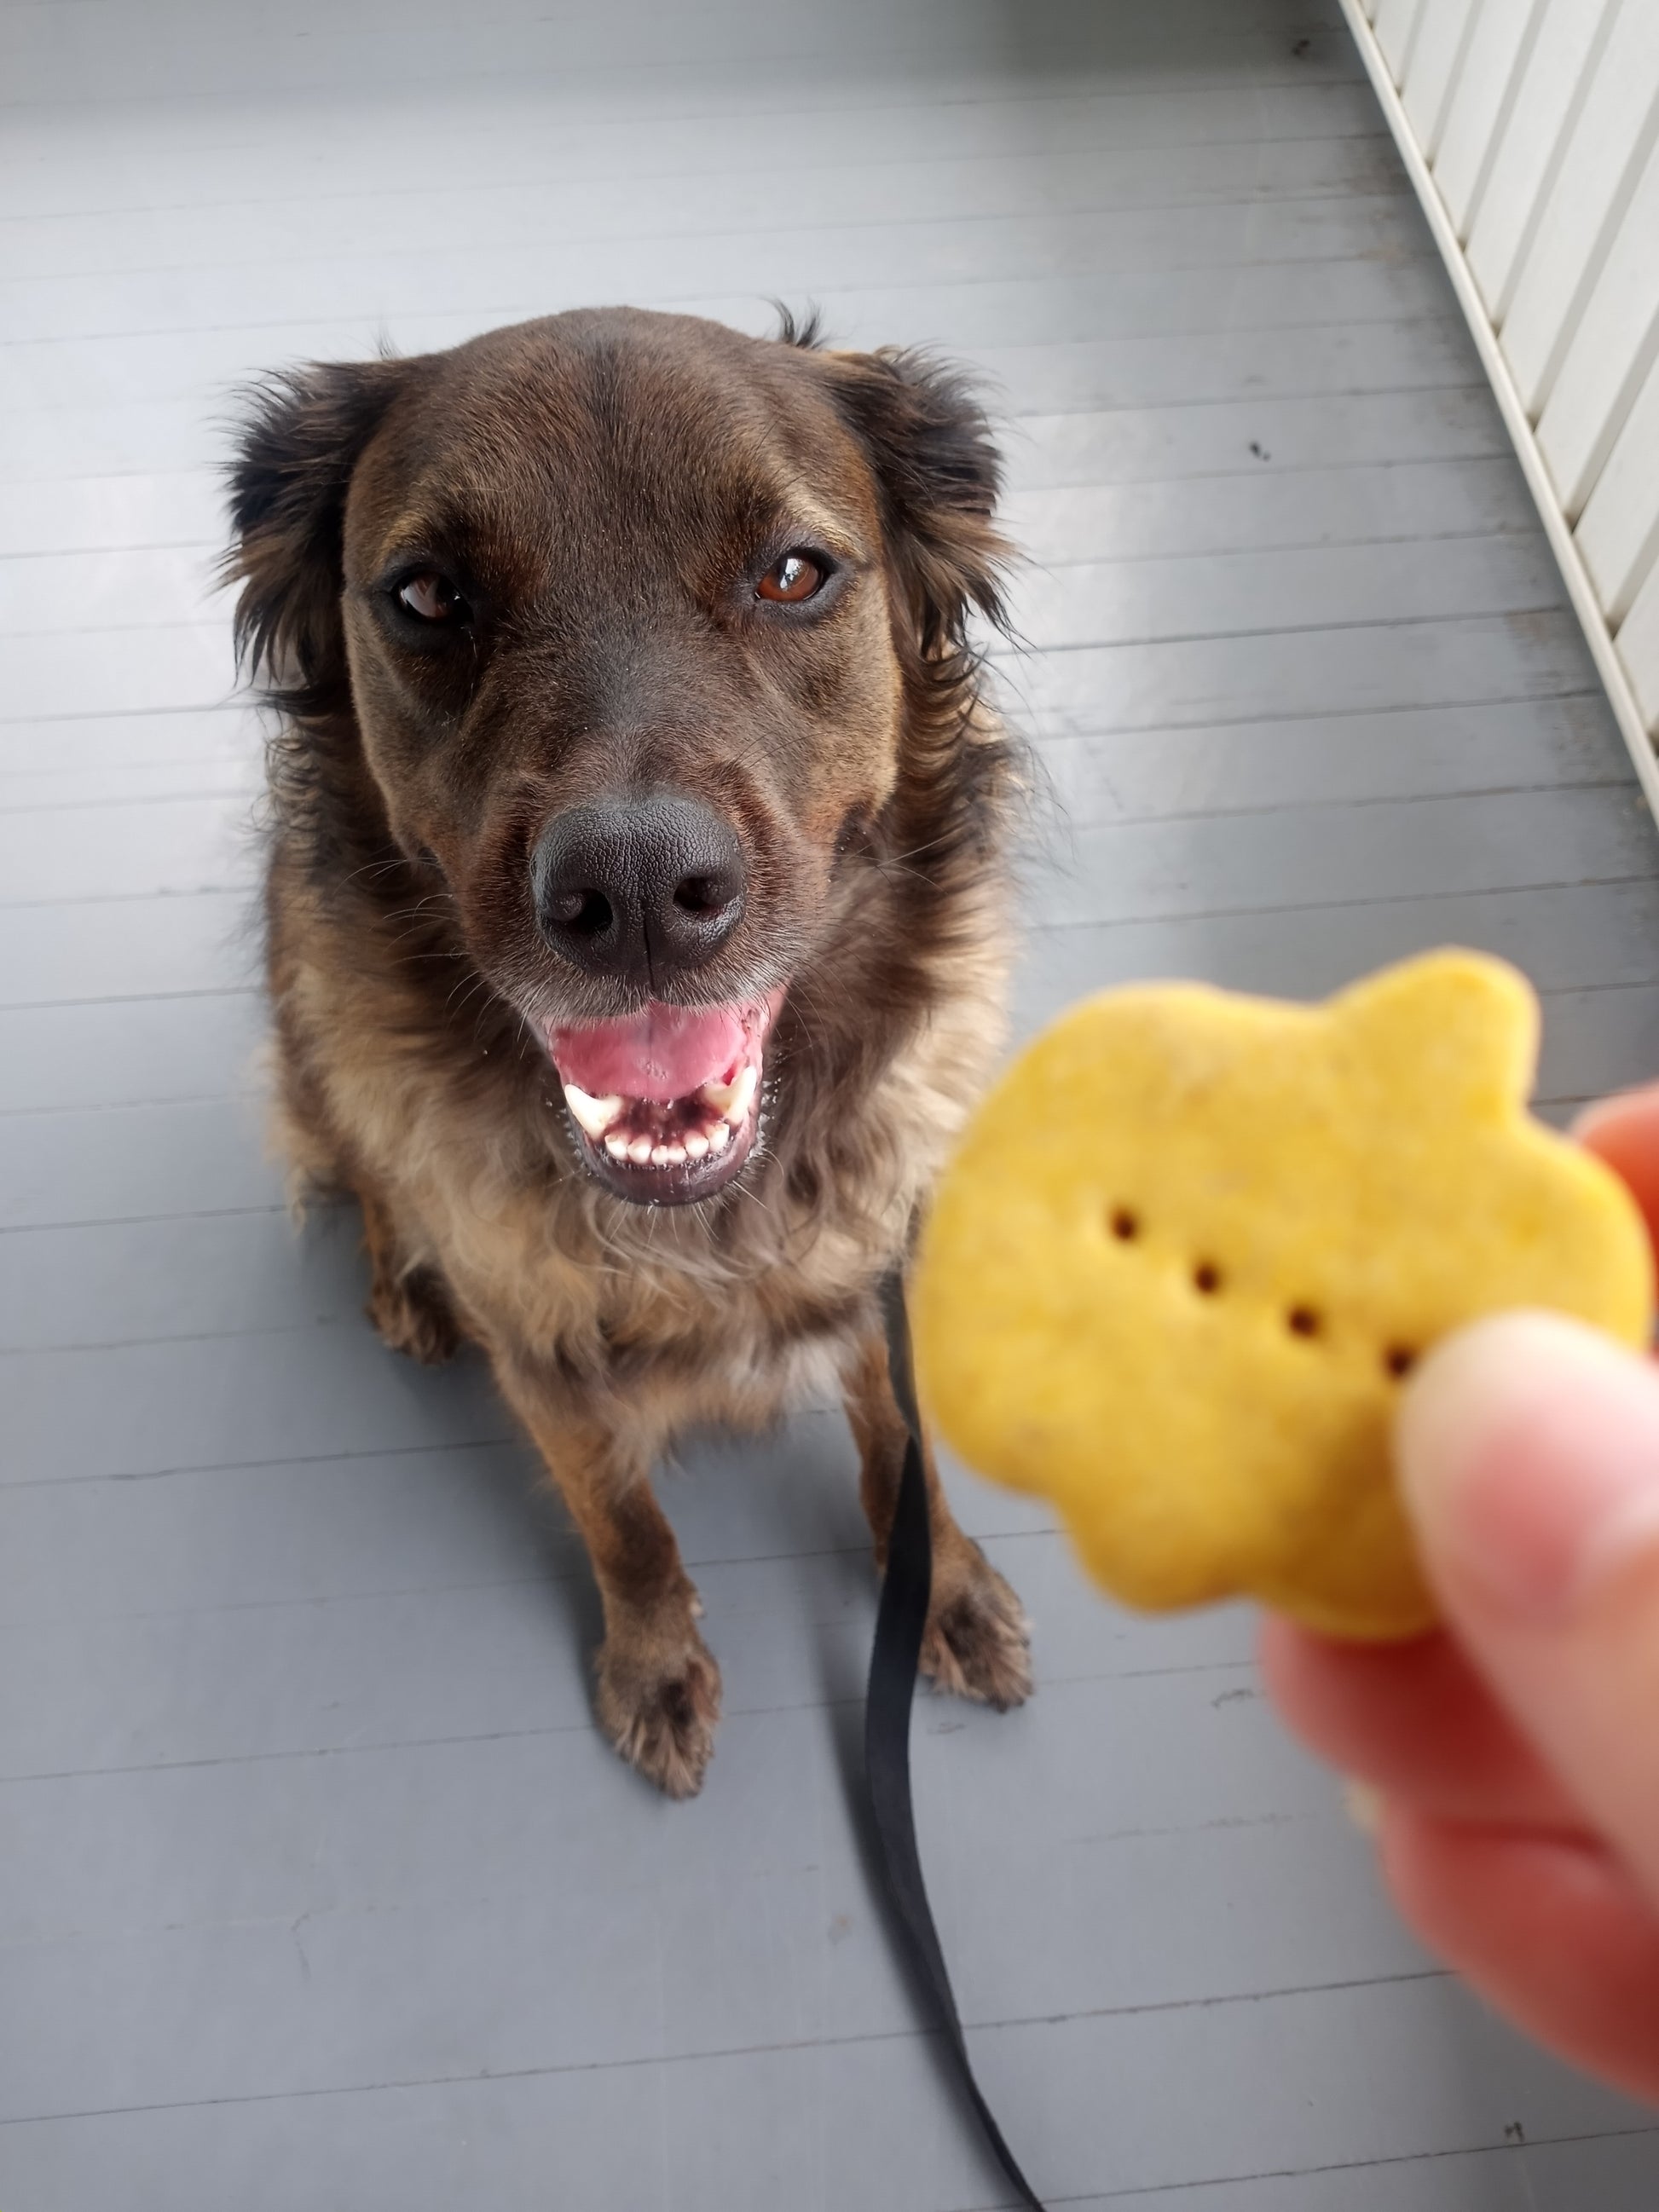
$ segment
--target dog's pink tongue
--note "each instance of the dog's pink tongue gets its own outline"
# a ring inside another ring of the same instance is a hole
[[[685,1097],[707,1082],[726,1080],[746,1053],[748,1008],[739,1006],[690,1008],[653,1004],[637,1016],[581,1026],[553,1028],[550,1040],[551,1054],[562,1078],[595,1097],[617,1095],[661,1103]]]

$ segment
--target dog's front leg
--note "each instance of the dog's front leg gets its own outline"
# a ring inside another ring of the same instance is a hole
[[[923,1451],[933,1549],[932,1600],[919,1663],[939,1687],[1002,1709],[1022,1704],[1032,1691],[1029,1625],[1016,1592],[957,1524],[925,1441]],[[878,1328],[861,1341],[843,1379],[846,1410],[860,1455],[860,1496],[872,1529],[878,1567],[884,1570],[908,1440],[906,1428],[892,1392],[884,1334]]]
[[[597,1658],[597,1711],[603,1728],[623,1756],[668,1795],[680,1799],[697,1793],[712,1753],[720,1703],[720,1670],[695,1626],[702,1605],[682,1563],[673,1533],[653,1493],[646,1456],[600,1419],[572,1413],[568,1400],[526,1364],[498,1359],[495,1365],[505,1394],[532,1435],[586,1545],[602,1598],[605,1634]]]

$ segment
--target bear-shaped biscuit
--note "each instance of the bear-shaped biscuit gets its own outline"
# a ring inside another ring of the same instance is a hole
[[[1246,1593],[1327,1634],[1381,1638],[1421,1632],[1435,1613],[1392,1480],[1389,1435],[1400,1381],[1425,1349],[1456,1326],[1499,1308],[1547,1305],[1580,1316],[1634,1346],[1649,1340],[1653,1261],[1634,1202],[1608,1170],[1526,1114],[1540,1024],[1531,987],[1504,963],[1475,953],[1442,951],[1386,970],[1311,1008],[1179,983],[1111,990],[1070,1011],[1024,1054],[982,1105],[942,1182],[921,1241],[911,1293],[917,1372],[923,1403],[963,1459],[1006,1486],[1051,1496],[1096,1577],[1128,1603],[1159,1609]]]

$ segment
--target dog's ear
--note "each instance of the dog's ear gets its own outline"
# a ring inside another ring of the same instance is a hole
[[[388,404],[406,380],[410,362],[391,360],[359,364],[317,364],[274,374],[251,390],[228,480],[234,542],[223,564],[226,580],[242,583],[234,622],[239,660],[252,675],[264,674],[283,706],[301,717],[326,714],[346,703],[349,690],[342,616],[343,515],[350,474]]]
[[[920,349],[884,349],[872,354],[822,354],[838,409],[866,447],[879,488],[889,557],[917,647],[928,660],[960,652],[974,609],[1006,633],[1009,624],[1000,579],[1013,554],[992,519],[1001,485],[1001,464],[984,410],[966,376]]]

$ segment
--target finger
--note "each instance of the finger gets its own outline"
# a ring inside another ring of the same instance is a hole
[[[1437,1817],[1581,1832],[1583,1820],[1450,1639],[1439,1634],[1396,1646],[1344,1644],[1318,1637],[1281,1620],[1269,1620],[1263,1631],[1261,1657],[1268,1688],[1284,1719],[1308,1746],[1345,1773]]]
[[[1650,1898],[1659,1894],[1659,1370],[1577,1322],[1542,1314],[1499,1316],[1458,1334],[1428,1358],[1403,1398],[1397,1440],[1402,1487],[1449,1624],[1500,1702],[1598,1830],[1614,1844]]]
[[[1646,1220],[1650,1237],[1659,1245],[1659,1089],[1656,1085],[1603,1101],[1586,1109],[1575,1122],[1573,1133],[1584,1146],[1598,1155],[1629,1187]]]
[[[1659,1923],[1619,1863],[1594,1845],[1559,1838],[1440,1822],[1392,1804],[1382,1812],[1379,1840],[1385,1875],[1401,1914],[1427,1947],[1467,1977],[1512,2022],[1572,2061],[1639,2096],[1659,2100]]]

